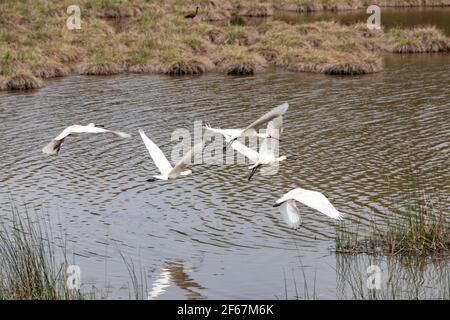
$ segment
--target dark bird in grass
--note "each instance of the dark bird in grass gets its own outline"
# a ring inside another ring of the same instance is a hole
[[[198,12],[199,8],[197,5],[195,13],[190,13],[184,16],[184,18],[191,19],[195,18]]]

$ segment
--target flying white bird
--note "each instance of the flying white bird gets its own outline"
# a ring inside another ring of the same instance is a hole
[[[229,137],[237,136],[242,133],[245,129],[225,129],[213,128],[208,124],[204,127],[209,131],[220,134],[224,136],[231,136]],[[250,137],[255,137],[266,138],[268,135],[265,133],[259,133],[254,129],[250,129],[245,132],[245,136]]]
[[[290,228],[298,228],[301,223],[301,219],[300,212],[296,205],[295,201],[302,203],[326,215],[327,216],[337,220],[342,220],[344,215],[337,210],[322,193],[301,188],[296,188],[283,195],[283,197],[277,200],[273,206],[275,207],[280,206],[280,210],[282,217]]]
[[[266,133],[268,136],[262,142],[259,152],[249,148],[238,141],[232,141],[233,137],[225,134],[224,135],[226,142],[231,143],[231,147],[238,152],[242,154],[249,159],[249,161],[254,164],[248,168],[252,171],[248,179],[249,181],[258,169],[264,166],[270,166],[278,162],[286,160],[286,156],[277,157],[276,155],[279,147],[279,137],[283,129],[283,124],[282,117],[280,116],[273,119],[268,123]]]
[[[118,131],[114,131],[105,129],[104,128],[96,127],[94,123],[90,123],[86,126],[78,125],[72,125],[63,130],[59,135],[55,138],[46,146],[42,149],[43,153],[51,155],[55,155],[59,153],[61,147],[66,137],[71,136],[76,136],[81,133],[109,133],[113,134],[118,137],[123,138],[129,138],[130,136],[129,134]]]
[[[207,126],[206,129],[211,131],[225,135],[230,137],[229,143],[226,145],[228,146],[235,141],[240,137],[245,136],[255,136],[268,138],[272,136],[267,131],[266,134],[260,134],[256,132],[259,127],[278,117],[281,117],[288,109],[288,104],[286,102],[274,108],[270,111],[265,114],[245,128],[243,129],[217,129]]]
[[[249,181],[259,168],[263,166],[270,166],[276,163],[283,161],[288,158],[285,156],[276,157],[276,154],[278,154],[279,144],[279,138],[283,130],[283,123],[282,116],[280,116],[275,118],[268,123],[266,132],[268,135],[268,137],[264,139],[260,148],[258,160],[251,166],[249,167],[252,171],[248,179]],[[232,144],[236,143],[238,141],[234,141]]]
[[[139,130],[140,135],[154,162],[161,174],[154,176],[154,178],[162,180],[176,179],[179,176],[185,176],[193,174],[191,170],[185,170],[188,165],[190,164],[192,155],[194,155],[202,151],[204,142],[203,141],[195,145],[190,151],[186,153],[180,161],[173,167],[172,166],[158,146],[151,141],[145,134],[143,130]]]

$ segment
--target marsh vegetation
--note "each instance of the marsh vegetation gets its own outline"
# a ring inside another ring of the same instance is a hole
[[[72,290],[68,288],[66,271],[68,264],[64,248],[56,246],[48,222],[37,215],[31,213],[25,208],[20,211],[16,205],[11,205],[10,223],[4,223],[0,232],[0,299],[22,299],[45,300],[76,299],[83,299],[84,295],[78,290]]]
[[[370,220],[368,227],[364,228],[351,226],[344,223],[337,228],[336,241],[336,252],[346,254],[364,254],[396,256],[446,257],[450,257],[450,220],[446,208],[442,205],[445,201],[440,193],[430,195],[425,193],[423,183],[411,169],[410,174],[410,187],[404,190],[404,199],[388,210],[385,216],[385,221],[374,219]]]
[[[346,26],[335,22],[320,22],[294,26],[285,22],[268,20],[256,25],[238,25],[231,23],[231,19],[241,16],[268,16],[275,10],[305,11],[361,8],[365,3],[355,1],[350,4],[339,1],[253,1],[211,1],[162,3],[158,1],[113,1],[85,0],[78,3],[82,9],[80,30],[68,30],[66,26],[68,1],[48,2],[29,0],[25,2],[8,1],[0,3],[0,90],[29,89],[42,87],[45,79],[64,76],[72,72],[87,75],[110,75],[122,73],[159,73],[173,75],[193,75],[216,71],[231,75],[250,75],[273,66],[291,71],[347,75],[363,74],[377,72],[383,69],[381,55],[383,51],[399,53],[432,52],[449,52],[450,39],[434,27],[372,31],[362,24]],[[194,10],[196,3],[201,7],[195,19],[185,19],[183,15]],[[408,1],[399,1],[397,5],[421,5]],[[224,25],[218,25],[214,20],[230,20]]]
[[[380,256],[376,257],[362,254],[360,255],[337,255],[336,260],[336,274],[337,286],[336,299],[343,299],[366,300],[406,300],[433,299],[446,300],[450,299],[450,267],[447,258],[435,258],[435,259],[413,256],[394,257],[390,256]],[[374,271],[379,272],[377,282],[373,288],[367,285],[369,276],[374,275],[368,266],[376,266]]]

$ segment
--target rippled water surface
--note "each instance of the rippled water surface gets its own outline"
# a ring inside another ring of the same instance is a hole
[[[411,184],[411,174],[419,178],[426,193],[439,200],[446,211],[450,207],[449,184],[450,57],[446,55],[389,56],[385,60],[385,71],[374,75],[345,78],[311,74],[277,73],[260,74],[254,77],[233,77],[211,74],[196,78],[172,78],[154,75],[126,75],[110,77],[85,77],[73,76],[49,82],[42,90],[22,93],[0,92],[0,183],[0,214],[4,220],[9,218],[11,198],[18,204],[43,211],[52,221],[57,234],[66,234],[68,251],[76,253],[70,258],[81,267],[83,283],[110,288],[109,297],[128,298],[130,281],[121,253],[145,273],[147,288],[158,298],[282,298],[295,296],[294,280],[302,293],[304,277],[319,298],[336,298],[340,279],[335,272],[340,262],[332,252],[335,244],[335,223],[326,217],[302,206],[304,225],[298,231],[287,228],[272,204],[279,196],[296,186],[323,191],[340,211],[345,212],[350,223],[366,225],[373,217],[382,223],[393,207],[403,202]],[[171,141],[171,131],[182,128],[194,131],[194,120],[201,120],[222,127],[241,127],[282,101],[289,101],[280,153],[289,156],[275,176],[256,176],[248,183],[246,165],[195,165],[193,176],[173,181],[146,182],[157,171],[136,131],[142,127],[168,156],[177,141]],[[106,136],[84,136],[68,140],[58,157],[45,157],[40,150],[66,126],[75,123],[85,124],[93,122],[132,133],[132,139],[119,140]]]

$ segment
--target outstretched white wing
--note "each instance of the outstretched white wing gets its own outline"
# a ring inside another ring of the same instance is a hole
[[[205,129],[212,132],[223,135],[224,137],[229,136],[233,137],[240,136],[244,135],[244,129],[225,129],[213,128],[209,125],[205,125]],[[245,131],[245,136],[257,136],[257,133],[255,129],[249,129]]]
[[[278,154],[279,148],[279,141],[281,133],[283,127],[283,123],[282,116],[280,116],[273,119],[269,122],[267,126],[266,133],[269,137],[264,139],[261,144],[260,153],[262,157],[274,156]]]
[[[121,138],[128,138],[131,136],[128,134],[123,132],[110,130],[102,128],[96,127],[93,123],[86,126],[76,125],[72,125],[66,128],[55,138],[46,146],[42,149],[43,153],[50,154],[58,154],[60,148],[66,137],[72,134],[87,133],[111,133]]]
[[[58,154],[59,151],[61,146],[64,141],[64,139],[59,139],[61,140],[53,140],[42,149],[43,154],[54,155]]]
[[[123,132],[110,130],[98,127],[92,126],[87,126],[73,125],[75,126],[71,126],[70,134],[71,133],[111,133],[122,138],[128,138],[131,136],[128,134]]]
[[[223,129],[213,128],[208,125],[206,125],[205,128],[206,130],[223,135],[224,136],[231,136],[238,135],[244,130],[242,129]]]
[[[194,154],[195,157],[195,155],[203,150],[204,143],[202,138],[202,141],[189,150],[170,172],[168,175],[169,178],[176,178],[181,172],[185,170],[187,166],[191,163],[191,159]]]
[[[161,173],[163,175],[168,175],[173,169],[171,165],[163,153],[156,144],[153,143],[145,134],[143,130],[139,130],[140,135],[149,153],[158,169]]]
[[[284,117],[280,116],[278,117],[277,117],[268,122],[267,128],[267,132],[266,133],[272,137],[279,139],[283,130],[283,118]]]
[[[332,218],[338,220],[342,220],[343,216],[329,201],[321,192],[314,191],[302,189],[299,191],[294,193],[293,198],[294,199]]]
[[[301,223],[301,218],[300,213],[295,203],[295,200],[288,200],[283,203],[280,207],[281,216],[288,226],[295,229],[299,227]]]
[[[260,153],[261,157],[265,157],[274,156],[277,154],[279,147],[279,141],[271,138],[266,138],[261,142]]]
[[[291,200],[295,200],[308,206],[334,219],[339,220],[343,220],[343,214],[338,211],[321,192],[313,191],[300,188],[296,189],[292,190],[276,201],[277,204],[280,204],[286,201]]]
[[[243,144],[236,140],[231,144],[232,148],[246,157],[252,162],[255,163],[259,158],[259,154],[258,152],[254,150],[249,148]],[[231,137],[229,136],[225,136],[226,143],[231,141]]]
[[[245,135],[248,130],[255,130],[259,127],[265,124],[273,119],[283,115],[288,109],[288,103],[284,103],[274,108],[270,111],[262,116],[247,127],[246,127],[240,135],[242,136]]]
[[[76,125],[72,125],[68,127],[63,130],[54,140],[58,141],[61,140],[62,140],[72,133],[72,131],[75,126]]]

